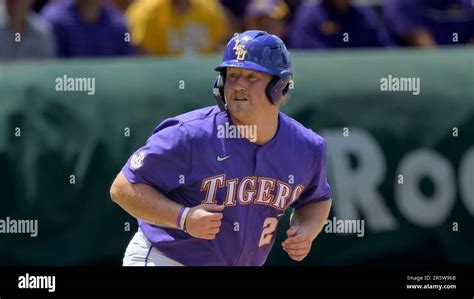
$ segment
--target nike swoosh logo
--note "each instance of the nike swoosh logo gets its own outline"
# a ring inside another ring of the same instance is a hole
[[[231,157],[231,155],[226,156],[221,158],[218,154],[217,159],[218,160],[216,161],[221,162]]]

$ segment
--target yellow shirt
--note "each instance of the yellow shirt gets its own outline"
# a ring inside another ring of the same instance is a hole
[[[226,36],[226,21],[223,9],[217,0],[190,0],[190,8],[183,14],[178,14],[173,8],[170,0],[137,0],[127,9],[127,17],[131,30],[131,37],[134,44],[140,46],[155,55],[167,55],[202,54],[216,51]]]

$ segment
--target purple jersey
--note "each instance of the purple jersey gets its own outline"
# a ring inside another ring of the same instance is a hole
[[[195,238],[178,229],[158,227],[138,220],[139,224],[145,235],[157,249],[169,257],[187,266],[256,266],[263,265],[275,240],[276,226],[288,207],[297,208],[306,204],[330,199],[330,189],[326,177],[326,144],[324,139],[286,115],[280,112],[278,130],[274,137],[264,145],[258,145],[244,138],[222,138],[218,131],[223,127],[233,125],[227,111],[221,112],[216,105],[193,111],[164,121],[156,128],[144,147],[135,152],[121,171],[131,183],[145,183],[154,187],[171,200],[188,207],[196,206],[202,203],[213,203],[225,206],[220,231],[214,240],[207,240]]]

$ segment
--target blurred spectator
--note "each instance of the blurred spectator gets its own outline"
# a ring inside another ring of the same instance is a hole
[[[128,55],[133,52],[126,24],[122,13],[99,0],[55,0],[46,5],[41,12],[45,19],[49,21],[53,26],[57,43],[57,53],[59,57],[88,57],[105,56]]]
[[[470,0],[387,0],[383,8],[383,12],[389,28],[398,43],[405,45],[430,48],[439,45],[453,45],[451,44],[474,42],[474,10],[473,5]]]
[[[391,46],[392,44],[387,31],[377,14],[372,8],[364,6],[356,6],[351,4],[349,0],[323,0],[319,3],[314,4],[310,3],[300,6],[293,20],[289,35],[289,47],[306,49],[315,48],[346,48]]]
[[[250,2],[268,2],[265,0],[259,0],[255,1],[249,0],[242,0],[238,1],[234,0],[220,0],[225,9],[226,16],[230,24],[229,27],[229,31],[232,33],[245,31],[245,25],[244,21],[247,7]],[[297,9],[303,1],[301,0],[285,0],[284,2],[286,3],[289,10],[289,13],[287,17],[287,23],[290,23]]]
[[[243,0],[239,1],[231,0],[220,0],[220,3],[237,17],[243,17],[245,13],[245,10],[247,5],[250,0]]]
[[[228,21],[229,32],[233,33],[245,31],[244,19],[246,7],[249,0],[243,0],[239,1],[231,0],[220,0],[220,3],[223,5],[226,17]]]
[[[43,7],[44,6],[48,3],[49,0],[34,0],[33,3],[34,1],[33,9],[35,12],[39,12]]]
[[[51,29],[48,23],[43,21],[37,14],[32,11],[33,0],[7,0],[4,2],[0,1],[0,59],[50,58],[54,56],[54,37]]]
[[[127,15],[131,28],[133,44],[138,45],[144,54],[163,55],[203,54],[218,51],[224,44],[227,32],[227,22],[222,7],[218,1],[214,0],[142,0],[134,3],[128,8]]]
[[[287,4],[282,0],[251,0],[246,7],[245,22],[245,30],[249,30],[253,29],[258,30],[262,30],[278,36],[282,39],[285,40],[287,25],[287,20],[290,13]]]
[[[124,13],[125,13],[128,8],[132,3],[135,0],[107,0],[108,2],[109,3],[114,6],[118,9]]]
[[[292,20],[292,18],[299,7],[303,2],[302,0],[285,0],[285,1],[288,6],[290,13],[290,20]]]

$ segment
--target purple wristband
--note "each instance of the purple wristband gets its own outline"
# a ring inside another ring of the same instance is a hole
[[[185,209],[185,207],[182,207],[179,212],[177,220],[177,227],[178,229],[182,229],[181,226],[181,220],[183,213]]]

